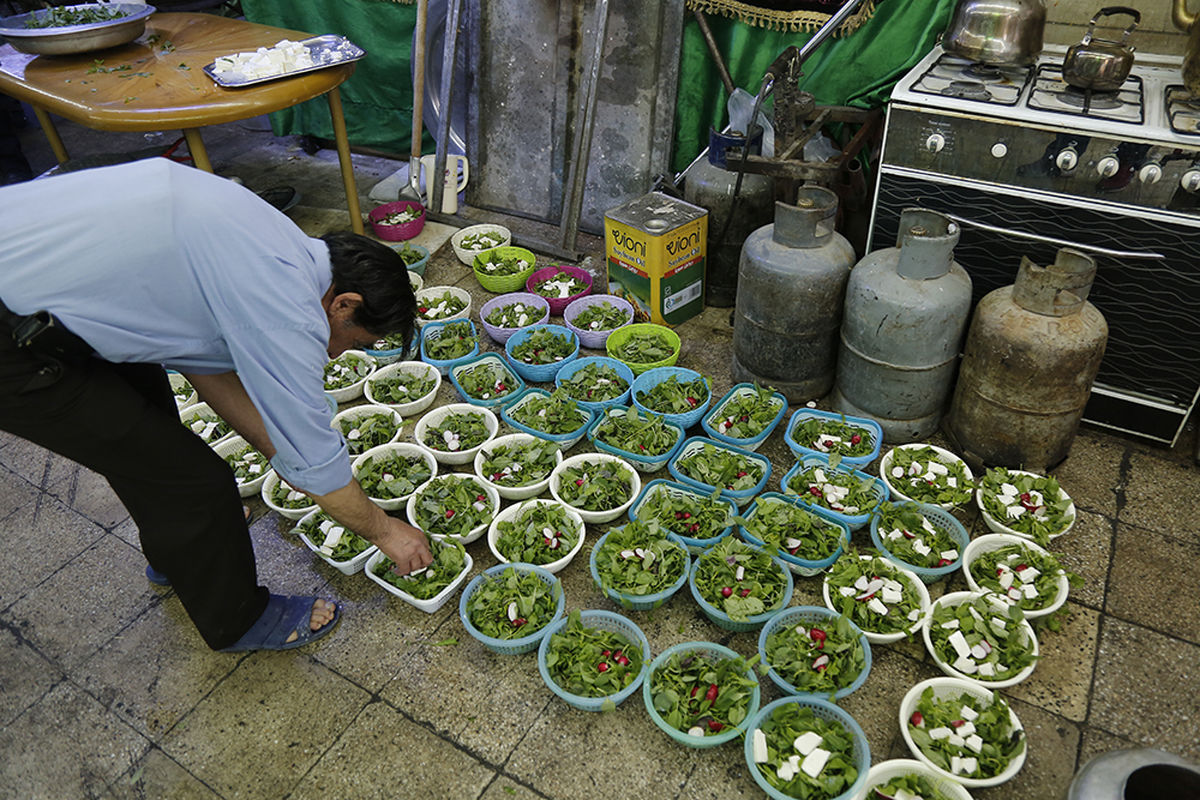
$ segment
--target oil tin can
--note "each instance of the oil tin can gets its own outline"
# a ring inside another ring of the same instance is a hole
[[[676,325],[700,313],[704,307],[704,283],[707,249],[708,213],[705,209],[658,192],[651,192],[607,212],[605,216],[606,257],[610,292],[630,302],[634,309],[634,321]]]

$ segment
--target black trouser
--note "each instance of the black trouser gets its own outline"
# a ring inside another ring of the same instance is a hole
[[[215,650],[235,643],[261,615],[269,597],[266,589],[257,585],[254,554],[231,467],[206,444],[181,424],[165,371],[158,365],[109,363],[96,357],[54,358],[39,349],[39,341],[19,348],[7,330],[0,327],[0,428],[73,460],[105,477],[137,524],[143,551],[150,564],[168,576],[181,602],[207,644]],[[47,382],[45,375],[56,374],[49,385],[30,389]],[[54,361],[63,367],[55,374]]]

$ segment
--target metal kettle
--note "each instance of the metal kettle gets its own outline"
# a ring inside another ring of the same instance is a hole
[[[1128,76],[1134,61],[1133,48],[1128,45],[1129,37],[1140,22],[1141,13],[1132,8],[1115,6],[1100,9],[1093,17],[1081,42],[1069,48],[1062,67],[1063,78],[1070,85],[1083,90],[1112,91],[1120,88]],[[1094,31],[1097,22],[1101,17],[1111,15],[1129,15],[1133,20],[1124,31],[1120,42],[1095,38]]]
[[[1196,96],[1200,96],[1200,25],[1196,25],[1197,14],[1188,14],[1186,0],[1173,0],[1172,17],[1174,24],[1189,35],[1182,68],[1183,83],[1189,92]]]
[[[942,41],[943,49],[947,52],[975,62],[998,66],[1028,66],[1033,64],[1043,48],[1043,36],[1046,19],[1046,9],[1043,0],[959,0]]]

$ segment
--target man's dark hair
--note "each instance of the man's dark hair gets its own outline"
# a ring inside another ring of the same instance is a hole
[[[362,295],[363,301],[355,311],[353,321],[370,332],[382,336],[398,333],[403,333],[405,349],[411,344],[416,313],[416,302],[405,263],[398,253],[387,246],[359,234],[335,232],[320,237],[329,247],[334,294],[353,292]]]

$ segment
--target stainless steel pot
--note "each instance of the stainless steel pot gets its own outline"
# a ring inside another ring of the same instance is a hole
[[[941,43],[945,51],[972,61],[999,66],[1028,66],[1033,64],[1043,48],[1043,35],[1046,18],[1046,10],[1043,0],[960,0]]]
[[[1128,76],[1134,61],[1134,50],[1128,44],[1129,37],[1140,22],[1140,11],[1126,7],[1106,7],[1099,10],[1093,17],[1081,42],[1069,48],[1062,67],[1063,78],[1070,85],[1080,89],[1099,91],[1113,91],[1120,88]],[[1101,16],[1126,15],[1132,17],[1132,21],[1124,31],[1120,42],[1094,38],[1094,29]]]
[[[1172,13],[1173,22],[1179,29],[1189,34],[1182,69],[1183,82],[1185,86],[1193,95],[1200,96],[1200,25],[1195,24],[1197,15],[1187,12],[1187,0],[1173,0]]]

